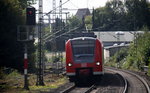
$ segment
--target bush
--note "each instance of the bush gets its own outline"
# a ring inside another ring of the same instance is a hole
[[[5,75],[3,71],[3,69],[4,68],[0,67],[0,79],[2,79],[6,76]]]
[[[142,67],[146,65],[147,67],[150,62],[149,59],[150,61],[150,46],[149,48],[150,44],[150,32],[149,34],[148,29],[147,27],[143,27],[143,34],[136,34],[135,38],[136,36],[136,38],[132,44],[130,46],[128,52],[129,50],[127,58],[127,62],[122,66],[127,69],[141,70],[141,66]]]
[[[147,75],[150,76],[150,63],[148,66],[148,70]]]

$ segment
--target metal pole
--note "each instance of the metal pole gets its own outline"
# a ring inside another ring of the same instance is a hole
[[[42,57],[42,53],[43,55],[42,50],[42,30],[41,32],[42,28],[42,24],[40,22],[39,24],[39,67],[38,80],[38,85],[44,85],[43,78],[43,64],[42,60],[43,62]]]
[[[37,84],[35,85],[44,85],[43,78],[43,66],[42,53],[42,44],[43,46],[42,39],[42,25],[43,19],[42,21],[43,16],[42,12],[43,14],[43,1],[41,0],[39,0],[39,21],[38,32],[39,30],[38,35],[38,60],[39,58],[38,62],[39,60],[38,64],[39,62],[38,67],[37,80]]]
[[[117,68],[121,67],[120,66],[119,59],[119,46],[120,36],[119,38],[120,32],[115,32],[115,33],[117,36],[117,47],[116,52],[117,50],[116,54],[117,52],[117,60],[116,58],[117,64]]]
[[[25,48],[23,49],[25,49],[24,56],[24,89],[29,90],[28,83],[28,75],[27,71],[28,67],[28,60],[27,55],[28,57],[27,52],[27,44],[25,44]]]
[[[62,30],[62,0],[60,0],[60,4],[59,2],[60,6],[59,4],[59,9],[60,15],[59,13],[60,21],[60,30]]]
[[[119,47],[120,37],[118,32],[117,39],[118,42],[117,47],[118,45],[117,49],[117,53],[118,57],[117,55],[118,68],[120,68],[120,64],[119,59],[120,58],[119,51]]]

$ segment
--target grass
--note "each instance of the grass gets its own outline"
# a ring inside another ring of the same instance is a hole
[[[11,73],[7,74],[6,73],[0,74],[4,77],[0,79],[0,91],[4,92],[3,91],[15,90],[20,88],[24,86],[22,86],[23,84],[23,78],[22,80],[23,76],[17,72],[17,70],[13,70]],[[10,92],[6,92],[9,93],[14,93],[12,91]]]
[[[1,78],[0,79],[0,93],[2,92],[7,93],[40,93],[42,91],[47,92],[51,90],[51,89],[55,89],[67,82],[67,78],[65,76],[59,75],[60,76],[56,75],[53,75],[49,74],[45,76],[44,77],[44,82],[45,86],[36,86],[36,80],[37,76],[34,74],[29,74],[29,79],[28,77],[29,83],[29,89],[31,90],[27,90],[23,89],[24,85],[24,75],[22,75],[15,70],[9,74],[2,75],[5,77]]]
[[[51,89],[57,88],[61,85],[67,82],[67,78],[63,76],[57,76],[59,77],[52,76],[51,79],[48,80],[47,76],[44,81],[45,81],[44,84],[45,82],[45,86],[34,86],[36,85],[30,86],[31,91],[32,90],[41,89],[45,88],[44,89],[50,88]]]

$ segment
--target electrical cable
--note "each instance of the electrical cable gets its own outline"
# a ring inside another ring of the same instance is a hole
[[[43,16],[43,17],[49,14],[61,6],[65,4],[71,0],[67,0],[67,1],[63,3],[54,9],[44,15]]]

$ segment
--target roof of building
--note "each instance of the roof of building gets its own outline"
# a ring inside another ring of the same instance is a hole
[[[126,44],[122,45],[112,46],[110,46],[105,47],[103,48],[107,50],[110,49],[116,48],[121,47],[119,48],[123,47],[127,47],[131,44]]]
[[[76,14],[77,18],[82,19],[83,17],[91,14],[89,9],[87,8],[81,8],[80,10],[79,8]]]
[[[103,42],[119,42],[117,41],[122,42],[130,42],[134,40],[134,34],[133,33],[135,32],[127,31],[129,32],[125,31],[127,32],[119,31],[115,31],[117,32],[111,31],[107,32],[109,31],[105,32],[94,32],[96,36],[97,34],[97,38],[101,40]]]

